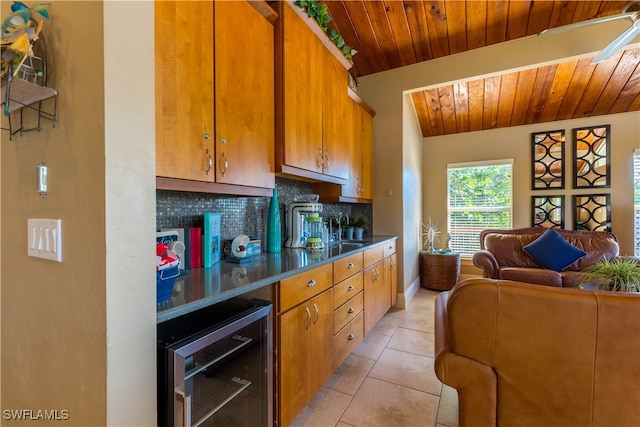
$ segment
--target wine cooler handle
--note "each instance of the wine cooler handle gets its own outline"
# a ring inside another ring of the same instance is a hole
[[[176,390],[176,394],[177,394],[182,398],[183,406],[183,427],[191,427],[191,395],[186,394],[183,390]]]

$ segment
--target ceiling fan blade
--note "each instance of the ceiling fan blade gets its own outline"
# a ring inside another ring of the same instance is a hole
[[[615,15],[607,16],[599,18],[574,23],[566,25],[560,27],[556,27],[544,30],[537,35],[540,35],[552,34],[566,31],[585,27],[605,22],[608,22],[620,19],[632,19],[633,16],[637,14],[637,12],[628,12]]]
[[[615,54],[622,49],[637,36],[640,32],[640,21],[636,21],[633,25],[626,30],[604,48],[594,59],[591,64],[596,64],[609,58]]]

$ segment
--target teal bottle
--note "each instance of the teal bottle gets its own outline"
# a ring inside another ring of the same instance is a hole
[[[273,195],[271,200],[268,214],[267,231],[267,251],[273,253],[281,253],[281,220],[278,199],[277,186],[275,186],[273,190]]]

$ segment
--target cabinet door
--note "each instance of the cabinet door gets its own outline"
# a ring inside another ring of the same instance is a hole
[[[349,145],[346,138],[349,130],[347,123],[349,121],[348,110],[350,99],[347,94],[348,81],[347,72],[344,67],[333,55],[330,51],[323,49],[323,62],[324,74],[322,114],[323,120],[323,174],[345,179],[349,178]]]
[[[373,199],[373,117],[367,111],[360,107],[360,128],[359,137],[356,143],[360,148],[361,168],[360,188],[358,190],[360,198]]]
[[[319,39],[293,10],[286,5],[282,9],[285,15],[280,17],[284,22],[283,73],[284,71],[283,96],[283,112],[284,128],[283,133],[284,157],[283,162],[287,165],[315,172],[322,173],[322,138],[323,52],[324,47]]]
[[[274,182],[274,30],[272,25],[246,1],[214,2],[215,24],[215,64],[216,182],[222,183],[273,188]]]
[[[398,291],[397,270],[396,265],[396,253],[385,259],[385,265],[386,279],[388,283],[388,289],[390,287],[391,297],[390,307],[394,305],[397,301]]]
[[[163,1],[155,3],[155,70],[156,92],[156,176],[213,182],[215,178],[213,170],[208,171],[210,155],[212,160],[214,155],[213,134],[213,2],[202,2]],[[185,31],[188,25],[189,31]]]
[[[309,301],[309,308],[312,314],[311,341],[311,348],[308,356],[310,363],[309,372],[310,376],[311,394],[308,398],[310,399],[332,375],[334,369],[333,348],[333,337],[334,333],[333,322],[333,290],[330,289]]]
[[[361,124],[361,107],[353,100],[348,97],[346,108],[345,119],[344,123],[345,129],[345,144],[348,148],[349,166],[349,179],[342,187],[342,196],[356,198],[360,197],[358,191],[361,184],[362,161],[360,145],[358,142],[357,133],[359,136],[359,131]]]
[[[286,426],[290,424],[313,396],[329,378],[334,370],[333,353],[333,301],[332,288],[281,315],[280,316],[279,356],[280,360],[279,374],[280,404],[280,425]]]
[[[364,332],[366,336],[378,321],[377,316],[378,294],[380,285],[379,284],[382,280],[379,268],[382,263],[377,263],[364,270]]]
[[[372,133],[373,119],[371,115],[355,101],[349,99],[346,116],[350,118],[349,123],[345,128],[349,133],[345,140],[350,148],[349,153],[349,180],[343,187],[342,195],[348,197],[371,199],[373,198],[373,148]]]
[[[309,355],[312,350],[310,336],[310,330],[312,323],[312,316],[308,304],[301,304],[280,316],[279,339],[279,387],[280,425],[288,426],[301,409],[305,406],[310,395],[310,372]]]

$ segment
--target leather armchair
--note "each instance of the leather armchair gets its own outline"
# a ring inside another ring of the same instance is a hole
[[[640,425],[640,294],[559,288],[508,281],[485,279],[471,279],[457,283],[451,291],[441,293],[436,299],[435,322],[435,372],[440,381],[458,390],[460,426],[622,426],[633,427]]]

